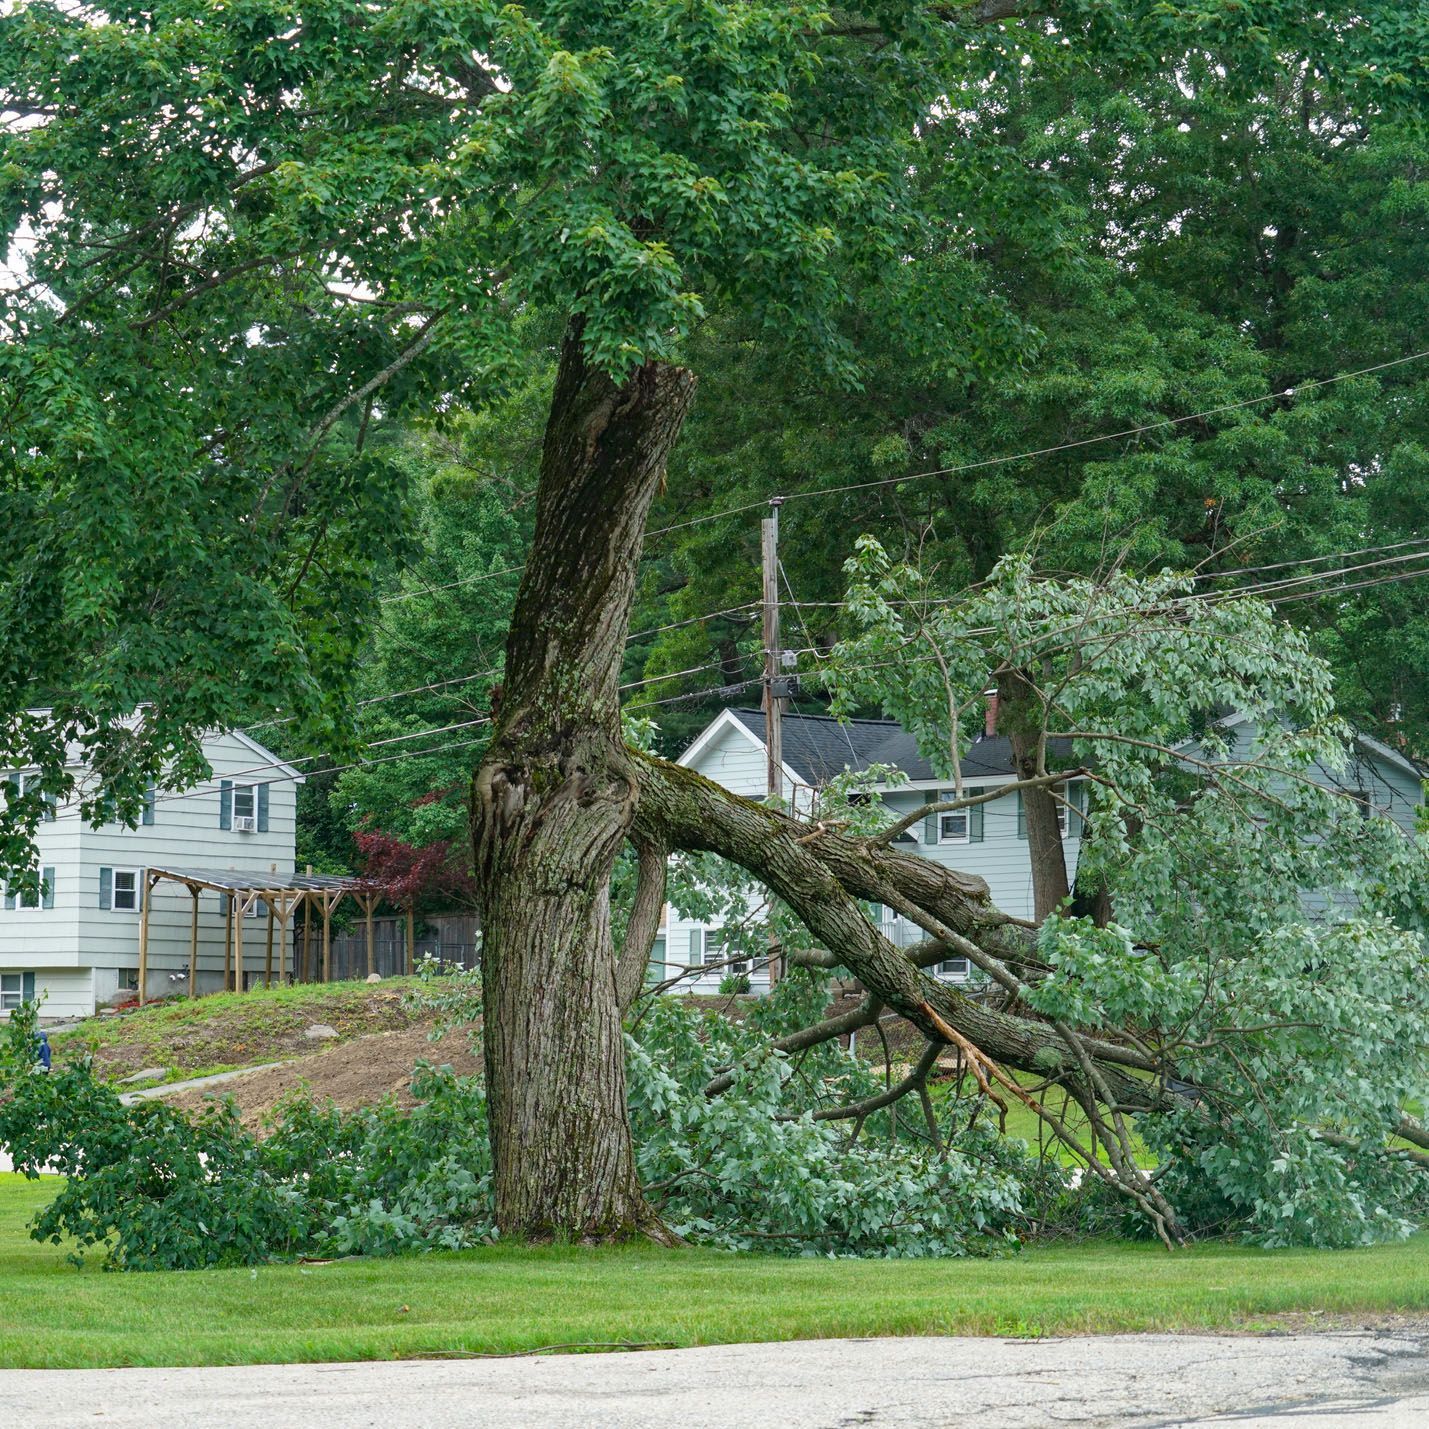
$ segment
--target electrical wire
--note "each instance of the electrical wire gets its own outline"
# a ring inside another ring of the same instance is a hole
[[[681,530],[767,507],[770,500],[793,501],[819,499],[854,491],[873,489],[1026,461],[1189,424],[1232,411],[1262,405],[1429,358],[1429,348],[1382,362],[1322,379],[1312,379],[1251,398],[1225,403],[1193,413],[1031,450],[897,476],[804,491],[742,503],[647,531],[644,538],[648,541]],[[523,565],[458,580],[419,591],[398,593],[381,599],[387,602],[406,600],[524,571]]]

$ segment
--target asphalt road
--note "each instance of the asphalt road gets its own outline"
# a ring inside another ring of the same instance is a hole
[[[1419,1429],[1429,1423],[1429,1329],[1265,1336],[1128,1336],[1029,1341],[947,1338],[801,1342],[629,1353],[376,1363],[91,1371],[0,1371],[0,1423],[89,1425],[144,1429],[199,1425],[237,1429],[284,1429],[288,1426],[371,1426],[375,1429],[684,1429],[944,1429],[1033,1429],[1065,1425],[1110,1429],[1171,1429],[1175,1426],[1270,1426],[1274,1429]]]

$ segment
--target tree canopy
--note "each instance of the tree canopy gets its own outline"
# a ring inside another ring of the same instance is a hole
[[[695,618],[741,603],[728,515],[799,477],[800,590],[848,606],[833,577],[858,530],[891,527],[979,602],[1090,604],[1107,627],[1128,702],[1155,686],[1137,624],[1155,601],[1172,647],[1236,620],[1166,576],[1123,587],[1120,571],[1211,559],[1211,571],[1387,545],[1414,530],[1424,473],[1422,378],[1401,361],[1422,309],[1420,138],[1428,18],[1389,0],[1308,8],[1294,0],[943,5],[554,0],[530,5],[186,0],[91,9],[28,0],[0,15],[0,236],[15,274],[0,297],[1,694],[7,763],[39,767],[46,794],[69,793],[66,743],[79,741],[122,813],[135,811],[146,783],[191,784],[203,728],[283,717],[297,741],[354,743],[358,708],[380,730],[389,677],[433,697],[432,651],[476,678],[510,599],[503,679],[490,693],[491,739],[469,765],[472,869],[483,922],[484,1029],[496,1224],[512,1235],[667,1235],[642,1188],[630,1126],[621,1017],[646,959],[672,849],[723,856],[779,894],[823,950],[936,1045],[956,1044],[984,1075],[1052,1071],[1098,1126],[1112,1181],[1172,1240],[1184,1218],[1128,1153],[1127,1108],[1161,1119],[1183,1147],[1234,1097],[1230,1064],[1194,1056],[1197,1096],[1170,1087],[1187,1043],[1138,1045],[1126,973],[1062,1002],[1040,971],[1058,963],[978,891],[866,836],[840,836],[726,797],[625,742],[619,709],[648,514],[671,529],[643,589],[656,640],[640,678],[695,665]],[[1184,725],[1233,685],[1263,711],[1309,712],[1308,750],[1328,756],[1323,666],[1259,617],[1284,660],[1178,656],[1160,688]],[[530,517],[409,455],[400,424],[421,411],[435,440],[491,446],[472,410],[505,397],[543,432]],[[930,979],[864,916],[865,901],[912,908],[936,944],[973,947],[1012,1001],[987,1007]],[[1343,608],[1320,637],[1342,665],[1360,661],[1357,701],[1371,713],[1415,642],[1379,599]],[[1326,1177],[1391,1163],[1388,1095],[1306,1103],[1307,1137],[1348,1139]],[[1013,642],[986,669],[1018,709],[1029,808],[1051,809],[1036,722],[1052,709],[1014,623],[990,622]],[[1284,865],[1277,925],[1228,970],[1289,975],[1297,866]],[[7,803],[0,856],[10,873],[27,868],[39,792]],[[613,942],[608,883],[627,842],[640,867],[623,948]],[[1100,743],[1079,733],[1140,809],[1160,814],[1161,787]],[[695,462],[671,461],[702,370],[712,378]],[[358,775],[416,829],[427,816],[403,776]],[[1388,925],[1363,923],[1376,967],[1407,972],[1410,946]],[[1004,552],[1028,542],[1051,567],[1101,574],[1045,586]],[[429,550],[405,577],[389,576],[413,512]],[[1043,920],[1096,966],[1110,934]],[[514,538],[526,547],[514,593],[494,550]],[[1159,903],[1130,931],[1128,959],[1169,915]],[[1108,430],[1156,423],[1155,439],[1101,447]],[[370,672],[358,667],[381,596],[387,611]],[[739,624],[714,630],[719,658],[737,664]],[[391,714],[394,740],[442,700]],[[1225,807],[1193,799],[1185,828]],[[546,412],[521,401],[543,372]],[[1048,448],[1030,468],[1004,458]],[[430,582],[423,563],[463,573]]]

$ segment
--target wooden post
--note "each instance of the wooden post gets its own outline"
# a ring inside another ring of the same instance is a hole
[[[331,953],[331,903],[326,891],[322,898],[323,926],[322,955],[322,974],[324,982],[331,982],[332,978]]]
[[[141,900],[141,915],[139,937],[138,999],[141,1007],[147,1003],[148,948],[149,934],[149,909],[153,884],[150,872],[145,870],[140,888]]]
[[[268,900],[267,935],[264,983],[265,987],[271,987],[273,968],[274,940],[275,917],[272,902]]]
[[[277,900],[276,916],[280,931],[278,980],[282,983],[286,974],[289,920],[302,895],[295,897],[286,890]],[[274,911],[273,907],[270,903],[270,930]]]
[[[235,911],[234,922],[234,991],[239,992],[243,991],[243,947],[242,924],[247,911],[247,901],[245,897]]]
[[[234,895],[230,892],[227,896],[225,935],[225,951],[223,985],[225,991],[232,990],[232,961],[234,934]]]
[[[374,895],[369,894],[364,896],[363,901],[365,916],[365,931],[367,974],[370,978],[376,971],[375,966],[375,952],[373,922]]]
[[[409,905],[406,914],[405,970],[408,976],[414,975],[415,967],[414,942],[414,910]]]
[[[191,998],[197,996],[197,974],[200,889],[195,885],[190,885],[192,901],[191,933],[189,967],[189,994]]]

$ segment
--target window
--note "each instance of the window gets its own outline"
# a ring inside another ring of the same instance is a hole
[[[12,773],[5,776],[7,781],[17,793],[26,795],[36,792],[40,792],[43,803],[42,820],[46,822],[53,822],[56,817],[57,800],[55,796],[44,792],[41,788],[41,775],[37,773],[20,774]]]
[[[964,957],[945,960],[937,965],[937,971],[940,976],[960,981],[966,980],[970,975],[970,961]]]
[[[114,874],[113,897],[112,906],[115,911],[138,911],[138,875],[136,870],[115,869]]]
[[[960,810],[939,814],[937,828],[937,843],[969,843],[981,837],[982,808],[979,804]],[[961,797],[967,799],[980,797],[985,791],[981,788],[971,788],[965,787]],[[940,802],[954,802],[959,796],[953,791],[943,791],[938,795]]]
[[[33,997],[33,975],[16,972],[0,973],[0,1012],[9,1012],[20,1008],[23,1003]],[[28,980],[29,986],[28,990],[26,984]]]
[[[1375,811],[1371,801],[1369,791],[1361,786],[1350,790],[1350,796],[1357,806],[1360,817],[1367,818],[1372,816]]]
[[[256,826],[257,820],[257,798],[253,791],[253,785],[233,785],[233,826],[241,830],[245,823],[251,827]]]
[[[45,909],[52,908],[54,903],[55,869],[51,865],[40,869],[40,886],[34,893],[27,893],[19,889],[7,893],[5,903],[6,909]]]
[[[223,779],[220,783],[219,824],[221,829],[243,832],[267,832],[269,828],[269,784],[238,783]]]
[[[1052,786],[1051,791],[1053,795],[1059,834],[1063,838],[1067,837],[1070,825],[1070,805],[1080,809],[1080,785],[1059,784]],[[1019,792],[1017,796],[1017,836],[1022,839],[1027,839],[1026,820],[1026,805],[1023,793]]]
[[[723,932],[718,930],[696,930],[691,934],[692,952],[691,965],[711,967],[723,963],[728,954],[725,948]],[[749,972],[750,966],[748,960],[735,954],[736,960],[729,964],[727,970],[734,973]]]
[[[100,872],[100,889],[99,906],[105,910],[133,912],[140,911],[142,898],[142,882],[140,870],[132,868],[115,868],[101,867]]]

